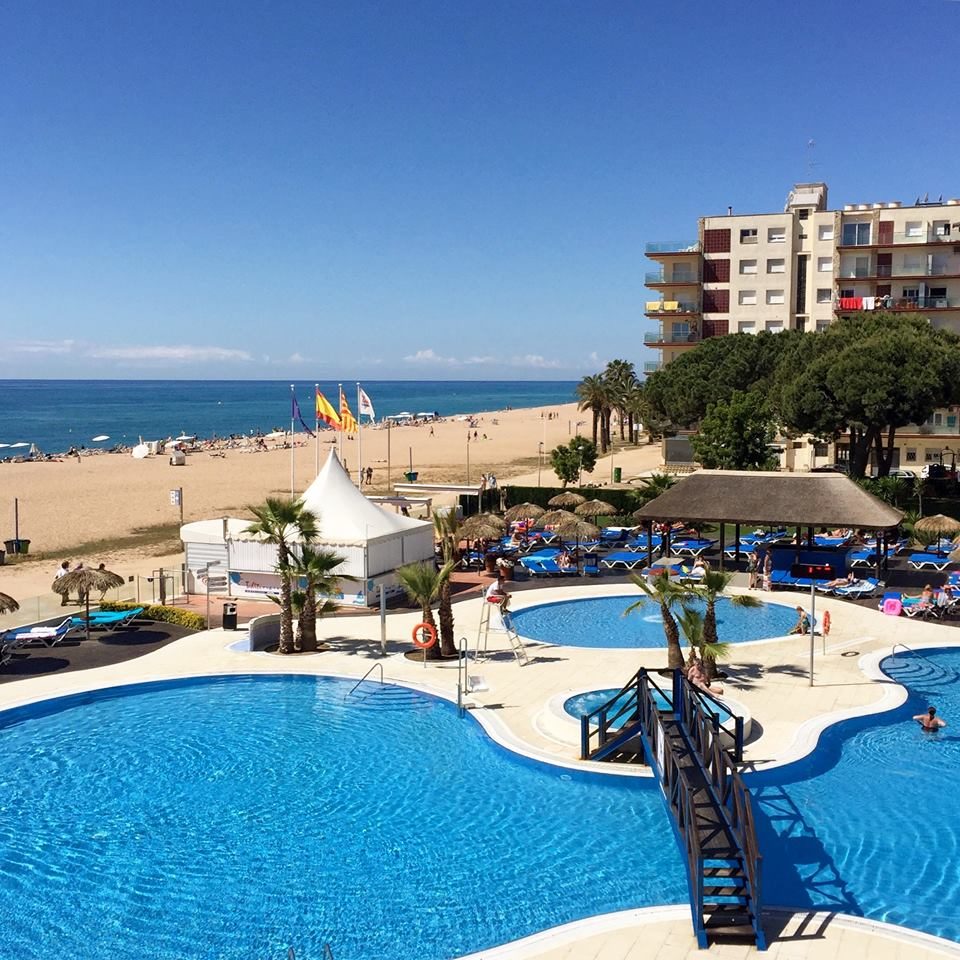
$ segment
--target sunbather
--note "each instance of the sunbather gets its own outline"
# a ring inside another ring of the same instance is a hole
[[[824,587],[832,589],[840,587],[853,586],[859,582],[855,574],[851,572],[845,577],[835,579],[826,583]]]
[[[686,676],[689,682],[697,687],[715,695],[721,695],[723,692],[723,687],[717,684],[711,685],[703,669],[702,661],[696,660],[688,667]]]
[[[811,628],[811,622],[809,616],[802,607],[797,606],[796,610],[798,614],[798,619],[794,627],[789,630],[788,635],[803,634],[809,633]]]

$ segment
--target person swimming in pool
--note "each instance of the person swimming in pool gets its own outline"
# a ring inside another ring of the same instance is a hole
[[[936,707],[930,706],[925,714],[921,714],[913,717],[914,720],[918,722],[925,731],[931,732],[935,732],[947,725],[944,720],[936,716]]]

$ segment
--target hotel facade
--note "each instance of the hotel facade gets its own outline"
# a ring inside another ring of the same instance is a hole
[[[897,201],[847,205],[830,211],[826,183],[795,184],[782,213],[734,214],[700,218],[696,241],[647,243],[646,256],[656,267],[645,274],[645,285],[658,295],[645,304],[645,314],[658,322],[658,331],[644,335],[645,344],[660,352],[658,359],[644,363],[645,372],[653,372],[709,337],[733,333],[777,332],[789,329],[821,331],[837,319],[862,310],[880,309],[926,316],[933,326],[960,334],[960,199],[919,200],[912,206]],[[894,466],[918,469],[929,462],[953,462],[960,451],[960,407],[937,411],[927,423],[898,429]],[[846,444],[813,444],[786,441],[781,463],[785,469],[806,470],[848,458]]]

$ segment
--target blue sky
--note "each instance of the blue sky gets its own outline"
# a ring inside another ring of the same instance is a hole
[[[953,0],[723,0],[361,2],[296,2],[93,0],[10,0],[0,8],[0,326],[7,359],[0,376],[399,378],[565,378],[582,375],[616,355],[641,363],[655,355],[642,346],[645,241],[694,238],[697,216],[716,212],[780,209],[791,182],[812,177],[829,182],[831,204],[960,194],[955,39],[960,33],[960,3]]]

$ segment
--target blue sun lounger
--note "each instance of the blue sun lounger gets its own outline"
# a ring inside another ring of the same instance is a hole
[[[714,545],[717,541],[714,540],[689,538],[673,541],[671,547],[673,553],[678,556],[683,555],[688,555],[695,558],[700,556]]]
[[[97,611],[91,614],[89,620],[90,629],[102,629],[111,632],[129,627],[136,618],[143,614],[145,608],[141,606],[129,610],[115,611]],[[74,626],[81,629],[85,627],[87,622],[83,617],[76,616],[70,619]]]
[[[589,576],[599,576],[601,573],[597,554],[593,553],[586,553],[583,557],[583,574]]]
[[[908,561],[911,567],[917,570],[931,568],[939,572],[941,572],[947,568],[951,562],[947,556],[928,553],[914,553],[909,556]]]
[[[625,551],[617,551],[609,554],[600,561],[601,565],[609,569],[620,568],[632,570],[642,565],[646,562],[645,556],[637,552]]]
[[[36,627],[22,630],[10,631],[2,636],[2,642],[15,648],[39,643],[48,648],[52,647],[64,639],[75,627],[72,622],[73,617],[69,617],[56,626]]]
[[[847,557],[850,567],[859,566],[870,567],[876,564],[878,557],[876,550],[867,548],[853,551]]]

